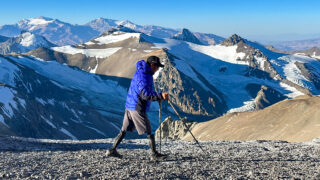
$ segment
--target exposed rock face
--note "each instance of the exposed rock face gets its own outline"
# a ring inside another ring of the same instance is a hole
[[[255,100],[254,100],[256,108],[255,109],[257,110],[262,109],[269,106],[274,104],[282,100],[286,99],[286,96],[283,95],[279,92],[272,88],[268,87],[264,85],[254,84],[249,84],[246,88],[246,89]]]
[[[315,85],[316,89],[320,90],[320,73],[316,71],[313,67],[308,65],[308,64],[305,63],[295,62],[295,64],[299,69],[304,77],[305,77]]]
[[[184,74],[177,69],[174,65],[174,61],[179,61],[179,58],[172,55],[165,50],[159,50],[163,51],[162,56],[159,57],[164,60],[165,67],[161,71],[161,72],[155,81],[155,88],[159,90],[168,92],[171,96],[171,101],[179,110],[179,111],[190,115],[210,117],[216,117],[226,112],[227,108],[226,103],[224,100],[223,94],[214,87],[207,82],[206,79],[193,69],[193,70],[204,83],[210,87],[210,91],[203,89],[201,85],[197,82]]]
[[[171,117],[167,117],[161,124],[161,138],[164,139],[172,139],[176,140],[180,139],[186,135],[189,132],[188,129],[191,131],[193,127],[198,123],[196,122],[192,122],[185,119],[173,121]],[[160,129],[159,127],[156,131],[156,138],[160,138]]]
[[[239,38],[241,39],[237,45],[237,50],[238,54],[240,52],[245,53],[245,56],[241,59],[239,60],[243,61],[248,62],[249,66],[249,67],[246,72],[247,77],[248,76],[255,76],[262,79],[269,79],[281,80],[282,78],[280,74],[275,70],[269,61],[267,56],[261,51],[258,49],[254,48],[246,43],[244,41],[240,36]]]
[[[193,32],[193,35],[198,38],[201,43],[205,45],[214,45],[219,44],[225,40],[225,38],[212,34],[202,33]]]
[[[190,42],[197,44],[202,44],[196,36],[192,34],[189,30],[184,28],[185,29],[183,29],[178,33],[172,37],[174,39]]]
[[[245,43],[244,42],[245,40],[236,34],[233,34],[233,35],[222,42],[221,41],[221,45],[228,46],[233,46],[241,42]]]

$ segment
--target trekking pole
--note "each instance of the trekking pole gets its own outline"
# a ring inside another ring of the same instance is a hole
[[[160,138],[160,154],[161,152],[161,128],[162,130],[161,125],[161,100],[158,101],[159,105],[159,124]]]
[[[182,122],[183,124],[187,129],[189,133],[190,133],[194,140],[198,145],[201,150],[206,154],[206,153],[203,149],[198,141],[190,130],[189,127],[187,127],[183,120],[177,111],[169,100],[168,101],[168,102],[175,112]]]

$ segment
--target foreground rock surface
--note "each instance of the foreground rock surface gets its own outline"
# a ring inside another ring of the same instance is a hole
[[[206,141],[200,142],[207,154],[204,154],[193,142],[183,141],[162,141],[162,153],[171,154],[167,161],[159,162],[154,162],[150,160],[150,154],[146,139],[126,140],[119,146],[119,151],[124,157],[123,159],[111,158],[105,156],[106,149],[112,146],[112,139],[81,141],[62,141],[26,139],[11,137],[0,137],[0,179],[98,179],[211,179],[291,179],[295,178],[308,179],[320,179],[320,139],[305,143],[290,143],[283,141]]]

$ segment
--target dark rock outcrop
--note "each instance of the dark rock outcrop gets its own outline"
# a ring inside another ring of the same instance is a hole
[[[183,28],[181,31],[172,37],[174,39],[190,42],[197,44],[202,44],[196,36],[191,33],[188,29]]]

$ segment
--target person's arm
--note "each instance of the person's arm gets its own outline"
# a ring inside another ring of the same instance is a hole
[[[139,96],[140,94],[140,96],[143,100],[152,101],[156,101],[163,100],[164,98],[162,94],[163,93],[159,93],[155,92],[149,87],[144,86],[141,90]]]

